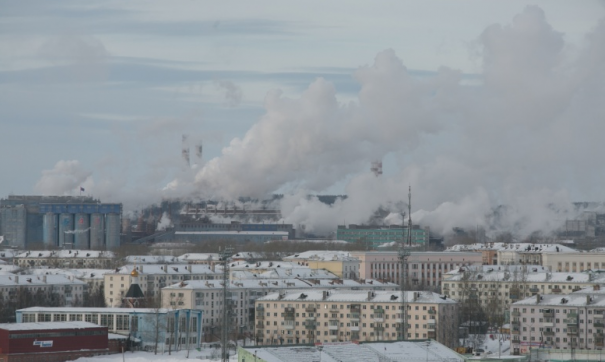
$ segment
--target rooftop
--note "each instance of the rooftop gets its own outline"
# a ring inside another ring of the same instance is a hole
[[[576,253],[580,251],[561,244],[543,244],[521,243],[510,243],[492,242],[490,243],[477,243],[464,245],[460,244],[452,246],[447,248],[446,251],[479,251],[483,250],[506,251],[515,251],[529,253],[562,252],[560,253]]]
[[[361,302],[388,303],[401,303],[401,291],[366,291],[344,290],[332,290],[326,291],[316,290],[306,291],[300,292],[290,291],[286,293],[272,293],[258,299],[259,302],[266,301],[306,301],[329,302]],[[405,291],[406,303],[455,303],[457,302],[444,296],[436,293],[425,291]],[[328,294],[324,297],[324,292]]]
[[[351,256],[350,252],[344,251],[319,251],[313,250],[291,255],[283,258],[283,259],[287,261],[292,260],[302,260],[325,261],[358,261],[358,259]]]
[[[598,307],[605,307],[605,295],[590,295],[571,293],[573,294],[561,295],[555,295],[551,294],[543,295],[538,295],[516,302],[512,304],[513,307],[525,305],[544,306],[554,306],[577,307],[593,306]]]
[[[22,252],[15,256],[17,258],[91,258],[111,258],[116,257],[114,253],[110,251],[81,250],[33,250]]]
[[[42,322],[20,323],[4,323],[0,324],[0,329],[5,330],[13,331],[34,330],[45,330],[76,329],[101,328],[101,326],[92,323],[86,322],[72,321],[74,322]]]

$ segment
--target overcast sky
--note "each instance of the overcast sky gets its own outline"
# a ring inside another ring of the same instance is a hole
[[[324,211],[352,221],[365,218],[372,207],[405,199],[408,184],[417,190],[418,215],[442,224],[444,216],[459,212],[473,226],[493,205],[517,203],[530,214],[549,201],[604,200],[602,156],[605,130],[602,105],[605,50],[605,5],[596,1],[214,1],[0,1],[0,194],[79,194],[79,187],[105,201],[124,201],[130,209],[171,196],[235,197],[285,193],[349,193],[354,201],[344,209],[369,208],[360,214],[342,215],[343,209]],[[305,207],[297,196],[281,205],[294,222],[312,223],[310,211],[324,219],[323,212]],[[369,177],[370,161],[383,159],[385,176],[379,180]],[[190,167],[181,159],[182,134],[188,134]],[[203,158],[196,157],[195,146],[203,143]]]

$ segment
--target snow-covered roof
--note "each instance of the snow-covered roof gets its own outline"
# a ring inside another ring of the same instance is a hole
[[[0,329],[5,330],[14,331],[37,330],[48,330],[71,329],[80,329],[99,328],[99,325],[88,322],[73,321],[71,322],[40,322],[18,323],[4,323],[0,324]]]
[[[238,259],[257,259],[264,258],[266,254],[259,252],[240,252],[231,256],[231,258],[235,260]]]
[[[20,251],[9,249],[3,249],[5,250],[0,250],[0,258],[10,258],[14,257],[20,253]]]
[[[324,298],[324,291],[318,290],[314,290],[308,291],[306,290],[302,292],[289,291],[284,294],[276,293],[272,293],[258,299],[256,301],[306,301],[329,302],[361,302],[388,303],[401,303],[401,291],[367,291],[345,290],[329,290],[328,295]],[[457,302],[437,293],[426,291],[405,291],[406,303],[455,303]],[[368,297],[371,292],[371,298]]]
[[[209,265],[201,264],[190,264],[186,265],[180,264],[145,264],[143,265],[125,265],[112,271],[112,274],[130,274],[135,267],[136,267],[140,274],[179,274],[177,275],[186,274],[220,274],[220,271],[212,271]]]
[[[248,353],[255,354],[258,358],[268,362],[307,362],[311,361],[336,362],[344,361],[353,362],[378,362],[386,360],[429,362],[461,362],[465,359],[450,349],[435,341],[432,340],[428,343],[424,341],[417,342],[405,341],[407,342],[379,343],[375,342],[359,344],[348,342],[325,343],[319,346],[251,347],[245,348]]]
[[[530,253],[561,252],[559,253],[577,253],[578,250],[559,244],[544,244],[522,243],[510,243],[492,242],[489,243],[459,244],[448,247],[445,251],[479,251],[484,250],[507,251],[514,251]]]
[[[35,285],[54,285],[58,284],[61,285],[70,284],[81,285],[85,285],[86,283],[75,278],[67,277],[63,275],[0,275],[0,286]]]
[[[21,268],[15,265],[3,264],[4,265],[0,265],[0,274],[11,274],[16,272],[20,270]]]
[[[111,269],[58,269],[52,268],[44,269],[36,268],[31,270],[31,272],[36,275],[62,275],[67,277],[72,276],[79,279],[103,279],[105,274],[115,272]]]
[[[67,313],[122,313],[126,314],[141,313],[141,314],[148,313],[166,313],[171,310],[164,308],[154,309],[156,308],[115,308],[107,307],[109,308],[99,307],[30,307],[17,310],[23,313],[48,312]]]
[[[229,263],[230,270],[252,270],[250,269],[259,270],[263,269],[267,270],[271,270],[277,268],[286,269],[305,268],[296,262],[284,261],[262,261],[251,263],[249,263],[243,260],[233,261]]]
[[[331,280],[287,278],[285,279],[261,279],[255,280],[251,279],[235,280],[230,280],[229,289],[235,289],[240,288],[244,289],[279,288],[295,288],[299,289],[314,288],[361,288],[365,289],[386,288],[397,288],[398,284],[387,282],[381,282],[373,279],[361,281],[346,279]],[[222,288],[222,280],[187,280],[166,287],[163,289],[213,289]]]
[[[128,263],[145,264],[150,264],[171,263],[183,263],[178,258],[173,256],[155,255],[129,255],[124,258],[124,261]]]
[[[15,256],[17,258],[85,258],[111,258],[115,257],[114,253],[110,251],[81,250],[41,250],[37,251],[35,250],[23,252]]]
[[[250,236],[258,235],[262,236],[271,235],[282,237],[283,236],[288,237],[289,233],[285,231],[220,231],[175,231],[175,235],[225,235],[229,236],[230,235],[252,235]]]
[[[219,254],[215,253],[187,253],[178,257],[178,260],[185,262],[192,261],[202,261],[219,260],[220,258]]]
[[[577,307],[591,306],[600,307],[605,307],[605,295],[591,295],[571,293],[573,294],[561,295],[548,294],[542,295],[538,295],[521,300],[512,304],[512,306],[530,305],[541,306],[555,306],[568,307],[572,306]]]
[[[291,255],[283,258],[286,261],[308,260],[319,261],[358,261],[358,258],[351,257],[350,252],[344,251],[318,251],[314,250],[312,251],[308,251]]]
[[[540,265],[524,265],[517,264],[513,265],[469,265],[453,269],[445,274],[450,275],[455,275],[461,273],[461,271],[469,271],[481,273],[488,273],[502,271],[502,272],[507,271],[511,273],[517,272],[518,273],[525,271],[532,272],[547,272],[550,270],[548,268]]]
[[[447,279],[447,281],[459,281],[463,280],[472,281],[511,281],[515,280],[522,281],[526,283],[538,282],[561,283],[588,283],[593,282],[595,277],[588,273],[550,272],[534,272],[530,271],[526,273],[519,272],[515,277],[514,273],[502,271],[483,272],[460,273]],[[596,274],[596,278],[601,280],[605,277],[600,277]]]

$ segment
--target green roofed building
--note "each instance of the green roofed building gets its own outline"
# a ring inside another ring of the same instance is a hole
[[[372,225],[362,225],[351,224],[347,225],[339,225],[337,229],[337,240],[342,240],[350,242],[359,242],[364,243],[373,248],[385,243],[394,242],[398,242],[408,239],[408,228],[397,225],[386,226]],[[411,238],[412,240],[412,246],[419,246],[423,247],[428,244],[430,231],[428,227],[422,228],[418,225],[413,225]]]

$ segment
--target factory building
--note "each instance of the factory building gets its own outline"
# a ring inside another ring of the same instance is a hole
[[[40,243],[50,247],[54,247],[85,250],[89,249],[100,250],[117,248],[120,244],[120,236],[122,204],[104,204],[90,197],[54,196],[16,196],[12,195],[5,199],[0,200],[0,233],[4,238],[5,243],[13,247],[24,249]]]
[[[369,247],[373,248],[386,243],[397,242],[408,239],[408,228],[397,225],[386,226],[372,225],[362,225],[351,224],[347,225],[338,225],[336,239],[351,242],[359,242],[363,243]],[[423,228],[418,225],[412,225],[411,238],[412,246],[418,246],[425,247],[429,245],[430,231],[428,227]]]

